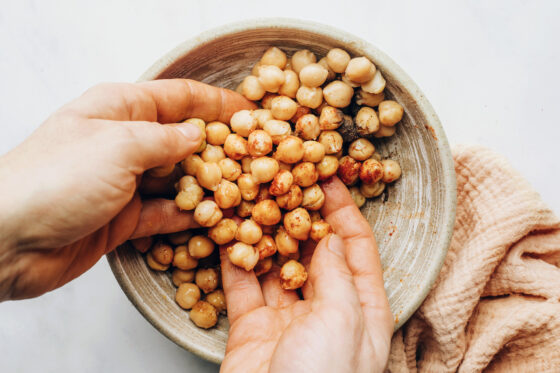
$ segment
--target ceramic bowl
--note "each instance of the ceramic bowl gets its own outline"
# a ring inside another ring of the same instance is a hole
[[[326,25],[287,19],[264,19],[228,25],[202,34],[183,43],[156,62],[139,80],[170,78],[190,78],[214,85],[233,89],[246,76],[265,50],[271,46],[277,46],[289,53],[306,47],[321,57],[332,47],[344,48],[353,56],[364,55],[373,61],[387,79],[386,96],[401,103],[405,110],[404,120],[398,125],[396,135],[374,142],[382,156],[398,160],[402,168],[402,178],[388,187],[382,196],[367,202],[362,210],[376,236],[383,266],[385,286],[397,329],[410,317],[423,301],[439,273],[449,245],[454,223],[456,199],[456,187],[453,161],[445,134],[433,109],[421,91],[396,63],[374,46],[360,38]],[[208,360],[219,363],[223,360],[229,324],[226,317],[221,317],[217,327],[210,330],[198,329],[189,319],[188,313],[177,306],[174,300],[175,288],[167,274],[150,271],[140,254],[126,244],[109,255],[108,259],[115,276],[126,295],[149,322],[175,343]]]

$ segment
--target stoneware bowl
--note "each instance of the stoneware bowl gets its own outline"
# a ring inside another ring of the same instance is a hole
[[[362,210],[377,238],[384,270],[385,286],[397,329],[410,317],[423,301],[439,273],[451,238],[455,215],[456,193],[454,166],[446,137],[434,110],[415,83],[386,55],[368,42],[350,34],[322,24],[285,19],[263,19],[229,25],[202,34],[183,43],[156,62],[140,79],[189,78],[222,87],[233,89],[246,76],[265,50],[271,46],[278,46],[288,53],[305,47],[322,57],[332,47],[344,48],[353,56],[364,55],[373,61],[387,79],[386,96],[404,105],[405,115],[394,136],[377,141],[375,145],[382,156],[397,159],[402,168],[402,178],[388,187],[382,196],[369,201]],[[191,323],[187,312],[178,307],[174,300],[175,289],[168,274],[151,271],[140,254],[126,243],[108,256],[109,263],[120,285],[130,300],[151,324],[175,343],[208,360],[218,363],[223,359],[229,324],[226,317],[221,317],[217,327],[210,330],[199,329]]]

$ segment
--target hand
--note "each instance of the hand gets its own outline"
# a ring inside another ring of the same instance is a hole
[[[134,84],[105,84],[92,88],[81,97],[57,111],[23,143],[0,159],[0,300],[33,297],[61,286],[87,270],[103,255],[128,239],[188,229],[193,226],[192,213],[179,212],[172,200],[157,199],[142,201],[137,190],[144,171],[153,167],[173,164],[185,158],[199,147],[201,133],[195,125],[175,123],[190,117],[197,117],[207,120],[228,121],[234,112],[241,109],[253,109],[254,105],[236,93],[188,80],[177,79],[156,81]]]
[[[387,361],[394,324],[383,285],[382,271],[376,243],[370,228],[353,201],[347,189],[336,177],[322,185],[327,199],[321,213],[331,225],[336,233],[322,239],[316,247],[308,242],[302,252],[302,262],[308,270],[309,278],[303,289],[303,300],[293,291],[283,290],[280,286],[277,267],[258,281],[253,272],[248,272],[233,266],[222,248],[221,254],[223,287],[225,292],[230,329],[225,358],[220,372],[337,372],[382,372]]]

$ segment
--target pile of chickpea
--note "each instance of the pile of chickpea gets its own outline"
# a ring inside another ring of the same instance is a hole
[[[183,175],[175,185],[177,206],[182,210],[194,210],[194,221],[207,230],[195,235],[185,231],[168,235],[165,241],[157,241],[146,255],[147,264],[154,270],[165,271],[172,267],[172,281],[177,286],[176,301],[180,307],[190,310],[190,318],[198,327],[209,328],[217,323],[219,313],[225,312],[225,298],[220,286],[220,271],[216,261],[208,268],[209,258],[217,255],[216,245],[225,245],[229,259],[234,264],[259,276],[268,272],[275,261],[280,267],[280,282],[283,289],[292,290],[302,287],[307,279],[306,268],[299,261],[299,242],[311,239],[317,242],[333,231],[319,212],[326,198],[318,182],[336,175],[349,187],[353,198],[359,208],[367,199],[381,195],[387,185],[401,176],[401,168],[395,160],[381,158],[370,139],[392,136],[405,111],[400,104],[384,97],[385,80],[374,64],[365,57],[352,58],[345,50],[333,48],[320,61],[310,50],[299,50],[289,59],[280,48],[270,47],[236,90],[249,99],[260,102],[261,109],[237,111],[228,123],[208,122],[193,117],[184,121],[200,127],[204,139],[197,152],[180,163]],[[175,165],[149,170],[152,177],[165,177],[173,172]]]

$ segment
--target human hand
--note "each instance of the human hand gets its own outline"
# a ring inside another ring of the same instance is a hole
[[[200,132],[195,125],[175,123],[190,117],[227,122],[236,110],[255,108],[253,104],[236,93],[188,80],[176,79],[130,84],[103,84],[90,89],[82,96],[58,110],[25,141],[0,159],[0,300],[33,297],[61,286],[87,270],[102,256],[128,239],[183,230],[193,226],[192,213],[178,211],[173,200],[157,199],[142,201],[138,192],[144,171],[153,167],[173,164],[193,153],[200,144]]]
[[[222,281],[227,301],[227,307],[230,329],[225,358],[221,367],[221,372],[322,372],[350,373],[383,371],[388,358],[391,337],[394,324],[383,285],[382,271],[376,243],[370,227],[354,203],[347,189],[336,177],[322,185],[326,198],[322,214],[337,233],[321,240],[317,246],[308,241],[303,249],[301,261],[306,266],[309,277],[302,290],[303,300],[294,292],[281,289],[277,267],[258,280],[253,272],[247,272],[233,265],[229,260],[226,253],[221,248]]]

